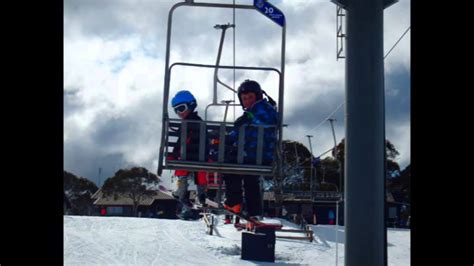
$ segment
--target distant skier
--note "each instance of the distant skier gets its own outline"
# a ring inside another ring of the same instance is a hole
[[[331,210],[333,209],[329,210],[328,215],[329,223],[330,225],[334,225],[335,223],[335,214],[333,210]]]
[[[175,175],[177,179],[177,189],[174,193],[178,198],[181,204],[181,211],[178,217],[185,220],[198,218],[195,212],[192,211],[189,198],[188,185],[188,179],[193,177],[197,188],[196,202],[205,205],[207,183],[206,172],[191,172],[184,170],[176,170]],[[197,102],[194,96],[188,90],[181,90],[173,98],[171,102],[175,112],[182,120],[195,120],[202,121],[202,118],[194,111],[197,106]],[[199,137],[200,127],[198,123],[187,123],[186,142],[186,160],[197,160],[198,158]],[[181,160],[181,138],[179,137],[177,143],[168,159],[169,160]],[[181,127],[178,132],[178,137],[181,136]]]
[[[287,217],[288,212],[285,207],[284,205],[282,208],[282,217],[286,219]]]

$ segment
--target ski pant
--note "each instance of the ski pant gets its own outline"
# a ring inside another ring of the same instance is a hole
[[[225,183],[225,195],[226,199],[225,204],[229,206],[233,206],[237,204],[243,204],[242,189],[242,182],[243,182],[245,205],[248,215],[253,216],[262,215],[261,194],[260,187],[259,176],[251,175],[242,175],[226,174],[222,176]]]
[[[181,208],[183,213],[184,212],[190,210],[190,203],[188,189],[188,179],[194,178],[194,173],[189,173],[188,175],[182,176],[176,176],[177,180],[177,187],[176,194],[178,197],[178,199],[182,206]],[[197,195],[201,201],[203,198],[205,201],[206,185],[196,184],[197,190]]]

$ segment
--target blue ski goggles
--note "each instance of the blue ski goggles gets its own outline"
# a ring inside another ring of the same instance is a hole
[[[186,112],[189,108],[187,103],[182,103],[180,104],[179,104],[173,107],[175,112],[175,113],[179,114],[177,113],[182,113]]]

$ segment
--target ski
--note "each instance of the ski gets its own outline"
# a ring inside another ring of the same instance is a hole
[[[187,206],[189,207],[192,214],[191,216],[183,216],[183,214],[176,214],[177,217],[181,220],[192,221],[199,220],[201,217],[200,213],[202,209],[198,207],[191,203],[191,204]],[[177,201],[179,202],[179,200],[178,196],[175,195],[169,190],[165,187],[161,185],[158,186],[160,192],[165,194],[171,197]]]
[[[247,221],[250,225],[248,226],[246,225],[250,230],[256,227],[261,228],[271,228],[280,229],[284,226],[281,224],[271,224],[265,223],[255,218],[250,216],[243,213],[236,213],[224,208],[219,208],[218,204],[212,200],[206,199],[206,204],[209,205],[205,208],[202,209],[206,209],[210,212],[217,212],[220,214],[234,215],[238,217]],[[242,227],[241,225],[237,225],[236,228],[238,227]]]

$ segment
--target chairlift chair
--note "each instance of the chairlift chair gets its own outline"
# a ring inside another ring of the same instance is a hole
[[[158,164],[158,175],[161,176],[163,169],[172,170],[203,171],[211,173],[237,174],[267,176],[281,176],[282,125],[283,117],[284,74],[285,40],[285,23],[282,23],[281,62],[281,68],[241,66],[228,66],[219,64],[226,29],[233,27],[235,25],[216,25],[215,28],[222,31],[216,65],[199,64],[184,62],[175,62],[170,65],[170,43],[173,13],[177,8],[185,6],[192,7],[211,7],[220,8],[253,9],[261,12],[263,5],[271,5],[265,1],[254,1],[254,5],[227,4],[194,2],[187,0],[174,5],[169,12],[168,17],[164,87],[162,122],[162,130]],[[229,105],[238,105],[229,101],[218,103],[217,98],[217,82],[236,93],[236,91],[219,80],[218,69],[232,69],[276,72],[279,77],[279,92],[277,109],[280,121],[275,125],[247,125],[258,129],[257,146],[256,151],[257,157],[254,163],[244,162],[244,153],[245,125],[240,128],[238,147],[230,147],[225,140],[226,136],[234,127],[233,122],[221,121],[210,121],[207,117],[208,108],[212,106],[226,106],[226,113]],[[213,102],[206,107],[204,121],[194,121],[169,118],[168,108],[170,85],[170,79],[172,71],[175,66],[180,66],[198,68],[214,68],[214,95]],[[271,165],[266,165],[262,160],[264,130],[276,130],[277,141],[275,150],[276,158]],[[186,144],[186,128],[193,125],[200,130],[199,144]],[[181,137],[181,160],[168,160],[168,155],[178,143],[170,139],[172,137]],[[186,154],[187,145],[198,145],[197,154]],[[215,156],[214,160],[209,160],[214,152]],[[179,136],[177,128],[182,128]],[[210,140],[218,139],[214,143]]]

